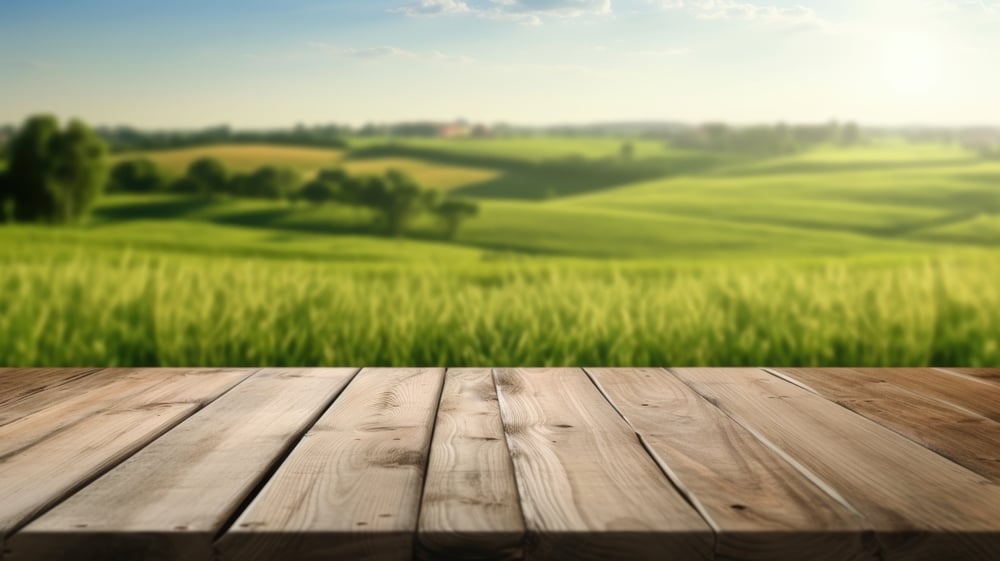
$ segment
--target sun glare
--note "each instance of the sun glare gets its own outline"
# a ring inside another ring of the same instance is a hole
[[[942,73],[941,52],[939,47],[929,35],[915,32],[897,32],[888,35],[881,46],[882,65],[881,74],[888,89],[896,95],[910,97],[925,97],[931,94],[939,82]]]

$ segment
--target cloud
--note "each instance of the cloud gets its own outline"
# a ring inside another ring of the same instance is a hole
[[[432,15],[451,14],[468,13],[470,9],[466,2],[462,0],[421,0],[417,3],[392,10],[412,16],[421,15]]]
[[[704,20],[734,20],[753,21],[786,27],[824,27],[826,23],[813,9],[799,5],[786,7],[759,4],[738,0],[661,0],[660,4],[663,9],[684,11]]]
[[[359,48],[342,46],[324,43],[310,43],[311,47],[332,56],[362,60],[393,59],[408,59],[412,60],[469,63],[474,62],[473,58],[462,55],[449,55],[439,51],[421,52],[413,51],[393,46],[380,46]]]
[[[529,25],[540,25],[547,19],[574,18],[597,15],[608,15],[612,13],[611,0],[421,0],[417,2],[389,10],[411,16],[429,16],[465,14],[498,21],[507,21]]]

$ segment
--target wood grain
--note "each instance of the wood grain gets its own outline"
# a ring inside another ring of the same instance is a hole
[[[661,369],[587,368],[588,372],[605,395],[633,427],[647,447],[717,530],[716,556],[744,560],[830,560],[875,559],[875,545],[865,538],[865,530],[858,515],[831,497],[745,429],[682,382]]]
[[[360,372],[287,458],[218,544],[220,558],[240,561],[328,559],[400,560],[411,559],[432,428],[444,377],[443,369],[366,369]]]
[[[51,390],[61,385],[97,372],[100,369],[92,368],[0,368],[0,407],[2,411],[23,400]],[[0,416],[0,424],[4,423]]]
[[[885,368],[875,371],[864,369],[794,369],[782,368],[774,371],[814,392],[870,419],[974,471],[995,482],[1000,482],[1000,423],[951,404],[902,387],[888,379]]]
[[[711,528],[676,490],[627,425],[580,369],[497,369],[495,373],[504,428],[511,452],[528,536],[525,559],[598,559],[663,560],[704,559],[711,555],[713,536]]]
[[[213,540],[236,510],[291,445],[318,418],[357,370],[353,369],[266,369],[254,375],[88,486],[17,533],[7,543],[13,560],[56,560],[141,559],[145,561],[211,561],[214,557]],[[119,539],[123,535],[142,535],[142,539]]]
[[[914,560],[994,560],[1000,557],[1000,486],[889,430],[826,399],[758,369],[672,369],[679,378],[783,455],[819,483],[863,515],[877,534],[883,558]]]
[[[418,557],[422,559],[516,559],[522,556],[522,542],[525,530],[511,461],[504,435],[491,369],[448,369],[434,431],[419,520]]]
[[[31,416],[0,427],[2,450],[0,454],[0,522],[0,534],[6,536],[35,516],[102,474],[250,375],[253,370],[241,369],[219,370],[177,370],[149,369],[136,376],[126,376],[133,384],[108,383],[106,393],[89,392]],[[71,407],[78,404],[84,410],[79,414]],[[62,412],[69,418],[64,420],[52,412]]]
[[[975,378],[940,370],[920,368],[857,368],[858,372],[889,382],[927,397],[938,400],[951,406],[1000,422],[1000,385]]]
[[[937,368],[936,370],[946,371],[993,382],[1000,382],[1000,368]]]
[[[0,410],[0,459],[11,455],[50,435],[66,429],[94,415],[117,408],[136,399],[148,404],[163,401],[184,401],[187,394],[179,393],[175,382],[183,381],[182,387],[200,397],[199,382],[218,374],[224,379],[235,375],[246,378],[253,370],[230,370],[157,368],[143,369],[110,368],[85,376],[9,405]],[[171,381],[171,385],[163,386],[163,381]]]
[[[50,415],[49,418],[65,423],[71,423],[74,418],[81,418],[92,412],[91,405],[100,408],[99,401],[82,401],[81,396],[90,392],[96,392],[95,399],[108,398],[107,386],[112,383],[118,383],[119,395],[125,392],[130,385],[140,385],[142,380],[148,380],[164,374],[164,370],[157,369],[151,376],[145,370],[111,368],[94,370],[52,369],[52,375],[41,377],[51,379],[52,383],[37,391],[33,391],[25,386],[22,379],[20,387],[28,391],[0,406],[0,427],[21,419],[57,406],[61,407],[60,415]],[[74,405],[59,405],[70,400]],[[33,369],[29,369],[30,377],[34,378]]]

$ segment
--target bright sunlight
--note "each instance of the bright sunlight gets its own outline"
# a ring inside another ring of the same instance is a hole
[[[892,94],[913,97],[929,97],[941,81],[942,67],[942,48],[930,34],[907,31],[897,31],[889,34],[885,37],[881,50],[881,74]]]

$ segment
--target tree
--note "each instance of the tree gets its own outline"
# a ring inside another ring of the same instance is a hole
[[[8,190],[7,174],[3,172],[0,172],[0,223],[6,222],[8,215],[8,203],[9,199]]]
[[[726,150],[729,146],[731,133],[729,127],[722,123],[710,123],[703,125],[701,130],[707,143],[708,148],[714,150]]]
[[[385,178],[378,176],[370,176],[361,178],[358,182],[359,187],[358,198],[358,202],[359,206],[365,206],[376,210],[380,210],[388,205],[389,196],[389,188]]]
[[[463,220],[476,216],[478,214],[479,208],[477,204],[471,201],[460,199],[447,199],[442,202],[433,208],[433,212],[439,217],[444,225],[444,236],[448,239],[453,239],[457,232],[458,228]]]
[[[332,200],[342,200],[341,192],[346,184],[355,182],[343,168],[334,168],[321,170],[314,179],[299,190],[298,195],[311,203],[319,205]],[[348,204],[357,204],[355,201]]]
[[[186,177],[190,182],[185,187],[196,186],[196,192],[208,196],[226,191],[228,186],[227,178],[228,174],[224,164],[216,158],[204,157],[193,162],[188,166]]]
[[[631,141],[626,141],[622,143],[620,150],[620,156],[622,160],[630,161],[634,158],[635,154],[635,144]]]
[[[363,205],[364,194],[367,183],[365,178],[351,177],[349,176],[340,186],[336,194],[336,200],[346,205],[359,206]]]
[[[170,185],[168,189],[172,192],[183,194],[203,194],[202,187],[198,182],[186,176],[174,180]]]
[[[317,179],[334,185],[342,185],[349,182],[352,179],[348,173],[342,168],[325,169],[320,171],[317,175]]]
[[[407,174],[397,169],[391,169],[383,176],[372,176],[364,178],[358,199],[361,206],[369,207],[376,211],[388,234],[393,235],[400,235],[414,218],[427,209],[433,207],[437,194],[423,189]]]
[[[107,172],[105,144],[85,123],[73,120],[61,131],[55,117],[44,115],[29,118],[12,141],[10,150],[11,160],[7,174],[8,194],[13,203],[15,218],[19,220],[67,223],[76,221],[85,215],[104,187]]]
[[[425,191],[407,174],[397,169],[390,169],[385,176],[386,189],[380,209],[385,219],[385,223],[388,233],[395,236],[400,235],[411,221],[424,210],[432,206],[437,193]]]
[[[298,172],[292,168],[280,168],[272,166],[263,166],[251,174],[246,180],[243,192],[245,196],[257,198],[280,199],[289,198],[298,187],[300,180]]]
[[[162,190],[166,187],[166,177],[154,161],[144,158],[121,161],[112,168],[108,187],[108,191],[146,193]]]
[[[841,130],[841,144],[848,146],[852,146],[858,144],[861,139],[861,130],[857,123],[853,122],[847,122]]]
[[[300,191],[299,195],[306,200],[315,205],[320,205],[335,198],[336,192],[334,186],[327,182],[318,178],[306,184]]]
[[[230,177],[226,187],[226,191],[231,194],[238,197],[243,197],[248,196],[248,188],[250,175],[247,173],[236,173]]]

